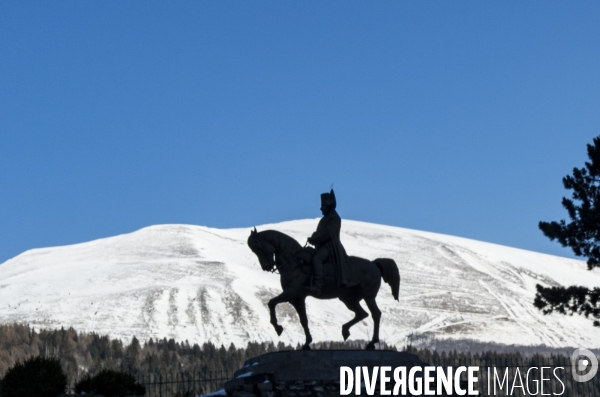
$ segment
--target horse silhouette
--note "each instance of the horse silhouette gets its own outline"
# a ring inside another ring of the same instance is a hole
[[[375,343],[379,343],[379,329],[381,314],[375,299],[380,288],[382,279],[391,286],[392,293],[395,299],[399,300],[400,276],[395,260],[383,258],[372,261],[352,256],[348,257],[350,271],[347,278],[347,286],[341,288],[335,280],[335,270],[331,264],[325,264],[324,285],[320,293],[311,292],[308,288],[311,282],[312,272],[311,259],[315,249],[311,247],[303,247],[293,238],[279,231],[269,230],[258,232],[254,228],[248,239],[248,245],[258,258],[263,271],[279,271],[283,292],[269,301],[270,321],[279,336],[283,331],[283,327],[278,324],[275,309],[278,304],[284,302],[290,302],[298,313],[306,338],[303,350],[309,350],[312,339],[308,324],[305,301],[307,296],[312,296],[318,299],[339,299],[355,314],[354,318],[342,326],[342,335],[345,341],[350,335],[350,327],[369,316],[361,306],[359,301],[364,300],[374,320],[373,338],[366,346],[367,350],[375,349]]]

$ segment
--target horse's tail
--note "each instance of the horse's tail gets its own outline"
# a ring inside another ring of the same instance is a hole
[[[399,300],[400,278],[399,270],[397,265],[394,260],[386,258],[379,258],[373,261],[379,269],[382,275],[383,280],[391,286],[393,297],[397,300]]]

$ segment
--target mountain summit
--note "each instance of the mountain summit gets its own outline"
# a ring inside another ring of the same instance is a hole
[[[251,229],[218,229],[189,225],[156,225],[131,233],[74,245],[29,250],[0,265],[0,323],[26,323],[38,328],[73,327],[77,330],[111,335],[129,341],[133,335],[143,340],[164,337],[194,343],[235,344],[240,346],[249,341],[280,341],[295,345],[305,339],[295,311],[289,303],[278,306],[278,316],[285,332],[278,338],[269,321],[267,301],[281,292],[278,275],[262,271],[255,256],[245,244]],[[570,285],[600,286],[600,271],[586,271],[585,262],[450,236],[395,227],[344,220],[341,239],[349,255],[371,259],[386,257],[396,260],[401,273],[400,302],[395,301],[387,285],[381,287],[377,300],[382,313],[381,340],[399,346],[405,345],[407,334],[424,334],[453,339],[472,339],[483,342],[529,345],[600,347],[600,329],[580,316],[544,315],[532,306],[537,283],[547,286]],[[314,341],[342,340],[341,325],[352,318],[352,313],[338,300],[324,301],[308,298],[306,307]],[[276,229],[293,237],[303,244],[319,222],[313,219],[258,226],[257,230]],[[352,327],[350,339],[368,339],[373,323],[368,319]]]

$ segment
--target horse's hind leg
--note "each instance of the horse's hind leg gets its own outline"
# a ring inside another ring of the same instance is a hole
[[[306,341],[302,348],[304,350],[310,350],[310,344],[312,341],[312,337],[308,325],[308,321],[306,311],[305,301],[305,297],[295,299],[290,302],[294,307],[299,315],[300,321],[305,333]]]
[[[365,301],[372,315],[374,323],[374,329],[372,341],[367,345],[366,349],[371,350],[375,349],[375,343],[379,343],[379,329],[381,316],[381,312],[376,303],[374,296],[370,298],[365,298]]]
[[[355,324],[364,319],[368,317],[368,313],[364,310],[360,304],[360,299],[353,298],[347,299],[349,298],[343,299],[339,299],[345,304],[347,308],[355,313],[355,317],[351,320],[342,326],[342,335],[345,341],[350,335],[349,329]]]

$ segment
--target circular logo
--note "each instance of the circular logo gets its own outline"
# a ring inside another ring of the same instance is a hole
[[[584,382],[588,381],[594,377],[598,370],[598,360],[594,353],[584,348],[579,348],[574,351],[571,357],[571,362],[572,374],[575,381],[580,382]],[[584,372],[588,369],[588,373],[580,374],[580,373]]]

